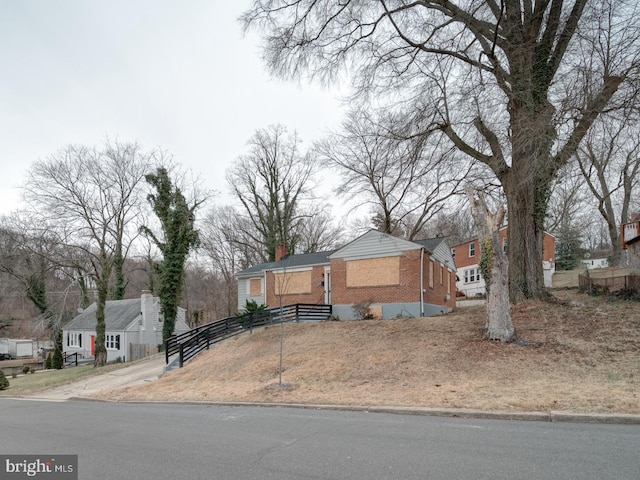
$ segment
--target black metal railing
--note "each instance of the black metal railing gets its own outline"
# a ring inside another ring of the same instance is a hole
[[[212,344],[234,336],[247,331],[251,332],[255,328],[267,325],[295,321],[318,321],[328,319],[332,313],[332,305],[300,304],[294,304],[281,307],[251,312],[238,316],[230,317],[197,327],[181,334],[170,337],[165,343],[166,364],[173,355],[178,354],[178,364],[180,368],[190,359],[203,350],[208,350]]]
[[[77,352],[70,354],[64,353],[63,356],[63,366],[65,367],[75,365],[73,366],[78,366],[78,352]]]

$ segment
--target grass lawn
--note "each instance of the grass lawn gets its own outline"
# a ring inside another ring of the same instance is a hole
[[[278,388],[279,364],[280,326],[269,327],[226,340],[191,360],[184,368],[171,372],[154,382],[97,393],[95,397],[122,401],[185,401],[240,402],[245,401],[372,406],[406,406],[466,408],[489,410],[640,413],[640,302],[606,297],[594,297],[571,290],[559,290],[555,302],[528,301],[511,307],[518,342],[504,345],[482,339],[486,311],[484,306],[461,308],[449,314],[426,318],[286,324],[284,328],[282,380],[288,388]]]
[[[69,383],[84,378],[105,373],[125,367],[128,364],[112,364],[98,368],[94,368],[93,365],[86,365],[74,367],[69,367],[59,370],[43,370],[28,374],[21,374],[14,378],[7,376],[10,383],[9,388],[0,391],[0,396],[14,396],[28,394],[44,390]]]

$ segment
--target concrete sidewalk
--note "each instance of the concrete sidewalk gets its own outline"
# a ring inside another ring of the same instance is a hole
[[[131,365],[111,372],[86,378],[69,384],[21,397],[25,399],[55,401],[64,401],[72,398],[87,397],[100,391],[139,384],[155,380],[162,375],[165,364],[165,354],[158,354],[139,361]]]

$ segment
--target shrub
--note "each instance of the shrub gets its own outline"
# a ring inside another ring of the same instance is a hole
[[[23,374],[26,374],[30,373],[31,370],[29,366],[23,366],[22,371]]]
[[[0,390],[4,390],[8,388],[10,384],[3,371],[1,369],[0,372]]]
[[[236,317],[240,317],[240,323],[244,325],[244,326],[248,326],[252,321],[248,314],[253,313],[266,311],[268,307],[264,304],[259,304],[254,300],[246,300],[244,309],[239,312],[237,312]],[[254,319],[260,316],[253,316]]]
[[[64,365],[62,350],[56,345],[53,355],[52,360],[52,368],[57,369],[62,369]]]
[[[352,310],[353,308],[355,318],[361,320],[373,319],[374,317],[370,310],[370,307],[373,302],[369,300],[370,301],[364,301],[352,304]]]
[[[44,365],[45,369],[52,369],[52,354],[50,351],[45,361],[45,363]]]

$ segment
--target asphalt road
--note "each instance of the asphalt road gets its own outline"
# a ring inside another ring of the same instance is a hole
[[[433,479],[478,480],[559,479],[636,480],[640,479],[640,426],[572,423],[526,422],[280,408],[241,407],[165,404],[118,404],[78,401],[59,402],[0,399],[0,452],[7,454],[77,454],[79,458],[79,478],[97,480],[265,479]]]

